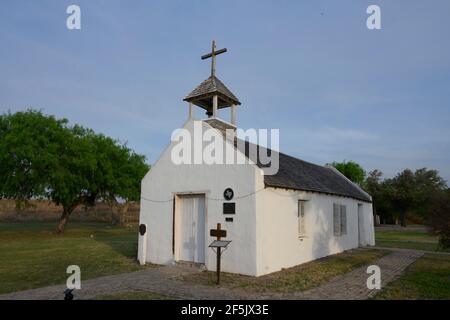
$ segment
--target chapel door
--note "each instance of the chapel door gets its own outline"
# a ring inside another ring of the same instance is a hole
[[[178,238],[178,260],[199,263],[205,263],[205,198],[201,195],[180,196],[180,202]]]

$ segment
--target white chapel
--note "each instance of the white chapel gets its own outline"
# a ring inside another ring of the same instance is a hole
[[[371,196],[332,167],[313,164],[261,146],[256,146],[257,154],[251,152],[252,144],[246,141],[242,142],[233,133],[237,129],[236,116],[242,102],[215,76],[215,58],[227,49],[216,50],[214,41],[211,53],[204,55],[202,59],[211,58],[211,75],[184,98],[189,108],[188,118],[182,127],[184,132],[192,133],[199,128],[214,131],[215,144],[234,152],[233,156],[247,159],[246,163],[178,163],[173,160],[174,150],[179,148],[180,137],[168,138],[169,143],[142,181],[138,257],[139,263],[167,264],[189,262],[201,265],[212,272],[216,267],[216,255],[209,245],[215,238],[209,234],[220,223],[227,235],[222,239],[231,241],[222,255],[222,271],[253,276],[260,276],[354,248],[374,245],[374,228]],[[266,165],[259,160],[259,150],[277,158],[277,172],[267,174]],[[193,110],[196,106],[206,110],[207,118],[202,120],[193,119]],[[218,109],[230,108],[230,120],[219,119]]]

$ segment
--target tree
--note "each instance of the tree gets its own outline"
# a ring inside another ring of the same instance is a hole
[[[437,170],[428,170],[425,168],[416,170],[414,173],[411,169],[406,169],[391,179],[388,179],[385,183],[393,208],[399,212],[401,225],[406,227],[406,220],[408,212],[422,212],[423,217],[427,214],[436,196],[442,192],[446,187],[446,183],[438,174]]]
[[[408,210],[414,208],[417,202],[417,189],[415,185],[415,181],[414,174],[410,169],[406,169],[393,178],[386,181],[386,185],[389,190],[390,197],[394,208],[399,211],[401,226],[406,226],[406,219]]]
[[[438,197],[440,197],[441,193],[445,191],[447,187],[446,182],[439,174],[437,170],[429,170],[425,168],[422,168],[415,171],[415,184],[417,188],[417,203],[414,212],[419,215],[426,220],[427,215],[430,211],[431,207]]]
[[[100,181],[96,178],[99,174],[97,166],[97,155],[94,147],[90,142],[88,138],[94,132],[75,125],[73,128],[68,128],[60,138],[58,146],[58,160],[56,166],[52,168],[49,177],[46,197],[64,208],[56,230],[57,233],[63,233],[66,225],[72,212],[80,205],[89,206],[94,205],[99,193],[99,188],[102,186]]]
[[[382,184],[381,179],[383,174],[381,171],[377,170],[372,170],[374,171],[369,172],[367,177],[363,185],[364,189],[372,196],[373,206],[374,221],[378,221],[374,218],[378,213],[378,207],[381,203],[383,198],[382,195]]]
[[[116,200],[120,198],[127,201],[139,199],[140,181],[148,170],[144,156],[138,155],[119,142],[77,125],[69,128],[67,119],[58,120],[51,116],[46,116],[38,111],[30,110],[26,112],[11,113],[0,115],[0,179],[5,182],[0,185],[0,198],[10,198],[22,201],[38,197],[50,199],[63,208],[57,228],[57,233],[62,233],[74,209],[80,205],[93,205],[96,200]]]
[[[145,162],[145,157],[135,153],[124,144],[100,134],[96,134],[91,130],[76,126],[72,129],[72,135],[68,138],[71,146],[64,145],[61,151],[65,156],[61,157],[60,168],[60,173],[52,176],[49,197],[64,208],[57,230],[58,233],[62,233],[72,211],[79,205],[92,206],[97,199],[108,201],[113,211],[113,223],[117,223],[123,213],[128,209],[129,201],[137,201],[140,196],[140,184],[143,177],[149,169]],[[118,215],[114,214],[115,210],[119,211]],[[125,202],[120,204],[119,199]]]
[[[20,203],[32,198],[37,198],[45,196],[50,169],[56,166],[58,159],[57,155],[60,137],[66,129],[67,121],[64,119],[58,120],[51,116],[44,116],[40,111],[31,110],[24,112],[19,112],[12,114],[9,112],[0,116],[0,198],[6,198],[13,199]]]
[[[131,203],[140,199],[140,192],[141,180],[148,171],[149,167],[145,162],[145,157],[137,154],[127,147],[126,144],[121,144],[117,141],[103,135],[90,135],[91,142],[95,147],[98,162],[95,180],[100,180],[98,184],[102,187],[98,191],[100,197],[109,203],[112,213],[112,224],[122,223],[124,214],[128,211],[128,208]]]
[[[354,182],[360,185],[362,185],[364,181],[364,178],[366,174],[364,169],[357,163],[353,161],[344,161],[339,163],[334,161],[331,165],[334,167],[349,179]]]
[[[430,218],[427,223],[431,228],[433,232],[437,233],[439,236],[439,244],[444,248],[450,248],[450,189],[447,189],[447,191],[440,194],[435,200],[431,208],[430,213],[431,211]]]

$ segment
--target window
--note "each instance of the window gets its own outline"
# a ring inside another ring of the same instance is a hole
[[[298,203],[298,231],[299,237],[305,237],[306,235],[305,215],[305,201],[303,200],[299,200]]]
[[[347,233],[347,226],[346,211],[346,207],[345,205],[341,205],[340,208],[340,223],[341,235],[346,235]]]
[[[339,236],[340,234],[340,205],[334,203],[333,206],[333,224],[334,234],[335,236]]]
[[[333,206],[333,227],[334,235],[337,236],[343,235],[347,234],[347,226],[346,211],[346,207],[347,206],[334,203]]]

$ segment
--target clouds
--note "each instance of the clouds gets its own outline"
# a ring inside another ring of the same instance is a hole
[[[448,124],[450,117],[450,43],[450,31],[446,22],[450,2],[438,0],[430,4],[420,1],[397,2],[378,0],[382,13],[382,31],[369,31],[365,26],[367,1],[317,1],[311,2],[285,1],[282,5],[275,2],[247,1],[208,2],[156,1],[138,1],[125,5],[120,1],[78,1],[82,11],[82,31],[70,32],[65,27],[66,3],[49,1],[1,1],[0,9],[0,112],[10,108],[14,111],[34,106],[120,139],[154,161],[167,143],[173,129],[182,125],[187,115],[187,107],[181,99],[208,75],[209,63],[200,60],[200,55],[208,51],[212,38],[230,51],[218,58],[217,74],[244,103],[238,110],[238,124],[244,128],[280,128],[281,151],[319,164],[346,159],[358,161],[368,169],[378,168],[390,175],[406,167],[416,168],[424,166],[440,169],[449,180],[450,146]]]

